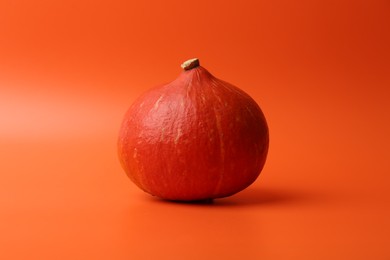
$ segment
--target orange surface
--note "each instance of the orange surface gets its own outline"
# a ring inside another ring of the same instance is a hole
[[[390,2],[385,0],[363,1],[282,1],[180,1],[176,0],[158,1],[38,1],[0,0],[0,259],[300,259],[390,259],[389,239],[390,231],[389,101],[390,95]],[[152,86],[172,80],[179,74],[181,61],[197,56],[212,74],[242,88],[257,100],[267,117],[271,136],[269,158],[258,182],[233,197],[217,200],[212,204],[179,204],[157,200],[139,190],[129,181],[120,167],[116,154],[116,136],[124,113],[133,100],[142,92]]]

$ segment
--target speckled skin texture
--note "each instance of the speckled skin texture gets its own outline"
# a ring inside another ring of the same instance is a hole
[[[118,145],[119,158],[123,168],[131,180],[144,191],[164,199],[186,201],[220,198],[232,195],[246,188],[257,179],[265,163],[268,151],[269,139],[268,127],[264,116],[260,108],[251,97],[236,87],[212,76],[205,68],[200,66],[182,72],[177,79],[170,83],[150,90],[135,101],[126,114],[120,130]]]

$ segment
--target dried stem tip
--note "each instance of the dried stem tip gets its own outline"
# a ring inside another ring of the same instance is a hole
[[[189,70],[197,67],[200,66],[199,60],[198,58],[195,58],[188,60],[184,62],[181,66],[184,70]]]

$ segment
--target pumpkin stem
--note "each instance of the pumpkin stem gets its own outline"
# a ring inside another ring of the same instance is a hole
[[[198,58],[195,58],[188,60],[184,62],[181,66],[185,71],[195,68],[201,65],[200,64],[200,63]]]

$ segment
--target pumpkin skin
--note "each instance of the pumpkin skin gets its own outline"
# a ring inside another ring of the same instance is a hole
[[[186,69],[171,83],[154,88],[146,92],[134,102],[127,112],[121,125],[118,142],[119,159],[123,168],[131,180],[140,188],[146,192],[163,199],[181,201],[189,201],[202,200],[226,197],[234,194],[246,188],[256,180],[264,166],[267,155],[269,143],[269,134],[266,120],[260,108],[252,98],[240,89],[211,75],[204,67],[197,65]]]

